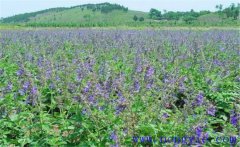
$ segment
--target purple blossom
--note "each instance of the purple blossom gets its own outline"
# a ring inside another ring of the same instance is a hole
[[[196,127],[195,131],[196,135],[200,138],[202,134],[203,131],[201,127],[199,126],[197,127]]]
[[[142,72],[142,68],[141,65],[137,65],[136,70],[137,74],[138,73]]]
[[[34,95],[36,95],[38,90],[36,86],[33,86],[31,90],[31,94]]]
[[[214,65],[218,66],[222,66],[222,62],[218,61],[220,60],[215,59],[213,62]]]
[[[76,75],[76,79],[79,83],[82,79],[82,72],[80,68],[79,67],[76,71],[77,77]]]
[[[152,78],[150,81],[149,79],[147,86],[146,87],[147,89],[151,89],[153,85],[153,81],[154,82]]]
[[[16,72],[17,76],[22,76],[24,74],[24,70],[22,69],[20,69]]]
[[[163,113],[162,118],[166,119],[167,118],[170,116],[166,113]]]
[[[92,104],[96,104],[96,101],[94,96],[92,95],[90,95],[88,99],[88,101]]]
[[[217,109],[213,106],[210,106],[207,110],[207,114],[212,115],[210,116],[215,116],[216,110]]]
[[[83,109],[82,110],[82,114],[84,115],[88,114],[87,109],[85,108]]]
[[[96,91],[100,93],[102,90],[101,84],[98,83],[95,85]]]
[[[116,110],[115,114],[118,115],[125,110],[126,106],[121,104],[120,104],[116,106],[115,110]]]
[[[39,57],[37,61],[37,65],[38,67],[42,67],[43,65],[43,58],[41,57]]]
[[[147,67],[146,76],[147,77],[151,77],[154,73],[154,68],[150,66],[151,67]]]
[[[199,106],[203,104],[203,101],[204,97],[203,93],[199,93],[196,97],[196,104]]]
[[[112,147],[119,147],[119,144],[117,142],[116,144],[109,146]]]
[[[230,122],[232,125],[237,126],[238,122],[238,117],[236,112],[234,111],[232,111],[230,117]]]
[[[180,93],[184,93],[186,89],[184,83],[182,81],[179,85],[179,91]]]
[[[11,91],[13,88],[13,84],[10,82],[9,81],[6,89],[7,91]]]
[[[18,91],[21,96],[25,95],[25,92],[27,92],[22,89],[21,89]]]
[[[51,79],[50,78],[52,75],[52,71],[50,67],[48,68],[47,69],[45,75],[47,79]]]
[[[84,94],[85,93],[89,92],[91,84],[92,83],[88,81],[86,87],[85,85],[83,92],[84,90]]]
[[[55,79],[57,80],[55,81],[60,81],[62,79],[58,76],[57,75]]]
[[[110,135],[110,139],[114,141],[115,143],[116,141],[117,143],[118,137],[116,133],[116,131],[113,131]]]
[[[139,92],[140,89],[140,85],[138,81],[134,81],[134,91]]]
[[[55,85],[52,81],[49,86],[49,88],[53,90],[54,88],[55,90]]]
[[[27,91],[28,90],[30,86],[30,82],[28,81],[26,82],[24,82],[23,87],[24,91]]]

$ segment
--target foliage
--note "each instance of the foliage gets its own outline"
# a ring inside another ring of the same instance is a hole
[[[165,13],[163,13],[159,10],[152,8],[149,13],[138,11],[127,10],[128,8],[117,4],[103,3],[98,4],[88,4],[82,5],[66,8],[59,8],[49,9],[37,12],[22,14],[11,17],[4,18],[0,20],[5,25],[10,25],[32,26],[47,27],[65,27],[63,26],[72,27],[94,27],[123,26],[135,27],[140,26],[148,27],[175,26],[238,26],[240,25],[238,17],[239,11],[239,4],[237,5],[233,4],[226,8],[221,5],[217,5],[217,12],[203,11],[197,12],[192,9],[192,10],[185,12],[162,11]],[[132,19],[136,15],[139,19]]]
[[[144,21],[144,17],[140,17],[139,20],[140,22]]]
[[[151,19],[153,19],[157,20],[161,19],[162,15],[161,16],[161,11],[159,11],[156,9],[152,9],[154,8],[150,9],[149,15]]]
[[[151,136],[159,141],[159,137],[184,136],[204,137],[209,136],[205,146],[231,146],[229,142],[218,144],[215,138],[219,136],[237,136],[239,132],[240,97],[239,56],[239,34],[237,30],[209,30],[205,31],[193,30],[148,30],[74,29],[62,29],[6,30],[0,30],[0,146],[147,146],[151,147],[152,143],[133,142],[133,136]],[[155,146],[174,146],[170,143],[162,144],[156,142]],[[192,143],[191,146],[197,146],[197,143]],[[239,143],[239,139],[234,144]]]
[[[136,21],[138,20],[138,17],[135,15],[134,14],[133,20]]]

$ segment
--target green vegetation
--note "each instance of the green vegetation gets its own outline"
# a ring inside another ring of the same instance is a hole
[[[149,13],[145,12],[138,11],[128,10],[128,8],[117,4],[102,3],[100,4],[88,4],[66,8],[54,8],[31,13],[20,14],[10,17],[4,18],[0,21],[0,25],[3,24],[9,24],[22,26],[43,27],[105,27],[118,26],[141,27],[151,27],[174,26],[239,26],[239,11],[240,5],[232,4],[224,9],[222,5],[216,5],[217,12],[203,11],[197,12],[193,10],[193,9],[187,12],[179,12],[167,11],[165,10],[162,12],[156,9],[150,9]]]
[[[188,139],[181,143],[177,141],[179,146],[227,147],[240,145],[240,141],[238,135],[240,131],[240,103],[239,34],[237,30],[209,30],[205,31],[193,30],[139,30],[84,29],[62,29],[44,29],[0,31],[0,146],[41,147],[57,146],[102,147],[119,146],[128,147],[151,146],[156,147],[177,145],[170,137],[194,137],[193,142]],[[150,135],[155,142],[134,138]],[[159,137],[167,137],[168,141],[160,142]]]

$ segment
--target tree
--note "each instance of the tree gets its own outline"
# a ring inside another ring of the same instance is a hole
[[[136,21],[138,20],[138,17],[135,15],[134,14],[133,20]]]
[[[223,7],[223,5],[221,3],[220,5],[216,5],[215,8],[219,11],[217,12],[221,12]]]
[[[141,17],[140,16],[139,21],[143,22],[141,21],[144,21],[144,19],[145,18]]]
[[[188,24],[191,24],[195,19],[196,21],[196,17],[194,17],[190,15],[186,16],[182,19]]]
[[[239,4],[236,6],[233,2],[231,5],[223,10],[222,13],[226,14],[227,18],[230,18],[231,17],[236,20],[239,16],[240,4]]]
[[[161,11],[159,11],[156,9],[152,9],[154,8],[150,9],[149,15],[151,19],[153,19],[160,20],[162,16]]]

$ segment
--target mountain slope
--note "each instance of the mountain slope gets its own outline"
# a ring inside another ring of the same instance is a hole
[[[103,3],[99,4],[89,4],[83,5],[67,8],[54,8],[36,12],[31,13],[27,13],[5,18],[1,21],[4,23],[67,23],[101,23],[99,22],[106,23],[113,22],[118,24],[121,23],[131,22],[135,21],[133,19],[134,15],[147,19],[147,17],[148,13],[137,11],[128,10],[128,8],[121,6],[117,4]]]

